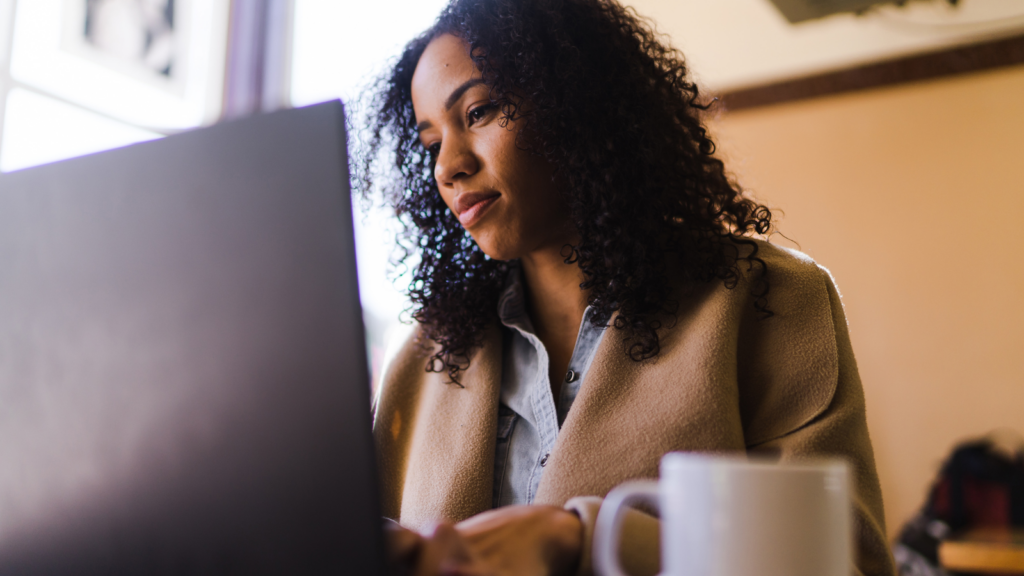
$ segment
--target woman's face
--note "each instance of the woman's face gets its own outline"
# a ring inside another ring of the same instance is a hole
[[[552,180],[554,168],[538,156],[517,147],[515,143],[519,128],[514,121],[503,127],[499,124],[500,111],[490,98],[490,91],[470,57],[468,44],[447,33],[432,40],[420,58],[412,80],[412,100],[421,141],[436,159],[434,176],[443,199],[487,256],[501,260],[519,258],[537,250],[553,247],[558,250],[573,238],[567,210],[557,185]]]

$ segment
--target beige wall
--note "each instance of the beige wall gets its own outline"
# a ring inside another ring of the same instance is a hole
[[[996,71],[731,113],[720,116],[712,125],[732,169],[743,185],[778,210],[780,230],[833,272],[842,293],[867,400],[868,419],[883,488],[890,536],[919,507],[942,459],[956,441],[1005,425],[1024,432],[1024,66]],[[793,246],[779,235],[773,241]]]
[[[658,30],[668,35],[675,46],[683,51],[692,71],[705,87],[721,91],[831,70],[872,61],[1021,33],[1024,29],[1024,3],[1019,0],[962,0],[955,8],[943,0],[909,2],[902,7],[891,4],[876,6],[863,15],[839,14],[794,25],[789,24],[769,0],[620,0],[656,22]]]

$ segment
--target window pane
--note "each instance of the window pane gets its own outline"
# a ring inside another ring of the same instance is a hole
[[[357,2],[353,0],[296,0],[293,31],[291,100],[294,105],[299,106],[336,98],[350,102],[375,74],[380,73],[389,60],[398,55],[405,44],[430,26],[448,0],[377,0],[373,2]],[[392,252],[397,223],[388,209],[376,209],[364,214],[355,201],[357,255],[361,296],[374,372],[378,372],[389,336],[404,332],[397,318],[408,302],[388,278],[388,260]],[[397,284],[409,283],[405,276]]]
[[[340,97],[345,101],[356,95],[358,89],[392,57],[397,56],[406,43],[430,26],[446,4],[448,0],[376,0],[372,2],[359,2],[352,0],[295,0],[291,96],[293,104],[299,106]]]
[[[0,75],[7,67],[9,54],[11,29],[14,11],[13,0],[0,0]],[[0,78],[0,84],[4,80]]]
[[[228,0],[94,0],[24,0],[17,3],[14,22],[10,77],[19,83],[136,126],[175,129],[189,128],[214,121],[220,110],[226,44]]]
[[[8,94],[0,158],[0,171],[6,172],[68,158],[119,147],[138,142],[160,138],[160,134],[140,129],[114,121],[71,105],[22,89],[14,89]]]

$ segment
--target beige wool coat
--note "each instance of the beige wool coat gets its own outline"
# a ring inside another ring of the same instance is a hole
[[[775,316],[757,320],[747,277],[733,290],[715,282],[681,297],[676,320],[661,331],[661,353],[654,359],[637,363],[628,358],[614,329],[605,335],[543,471],[535,503],[564,506],[579,513],[586,532],[580,574],[590,574],[590,543],[600,499],[615,486],[630,479],[657,478],[661,455],[673,451],[769,453],[786,462],[810,457],[839,456],[851,463],[855,482],[855,562],[859,575],[890,576],[895,573],[885,536],[881,494],[865,419],[864,399],[839,295],[828,271],[800,253],[759,242],[759,256],[768,264],[769,305]],[[424,371],[431,344],[416,336],[410,338],[387,368],[375,398],[374,429],[385,515],[415,530],[438,520],[460,521],[490,508],[502,363],[502,342],[497,317],[461,378],[462,388],[448,383],[443,375]],[[622,551],[624,565],[639,574],[658,571],[658,521],[636,511],[627,520]]]

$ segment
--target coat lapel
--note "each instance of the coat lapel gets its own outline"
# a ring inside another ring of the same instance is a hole
[[[692,296],[686,306],[681,306],[677,321],[662,333],[660,354],[654,359],[637,363],[625,356],[620,334],[612,327],[604,337],[582,387],[565,422],[545,470],[535,503],[561,505],[576,495],[605,495],[612,487],[631,478],[657,478],[660,458],[666,452],[677,450],[732,451],[744,449],[736,385],[736,318],[731,317],[738,309],[727,302],[738,295],[731,290],[706,290]]]
[[[535,502],[560,505],[576,495],[605,495],[610,489],[629,478],[657,478],[660,459],[668,451],[738,452],[792,432],[814,419],[828,407],[838,384],[838,363],[834,324],[827,297],[827,272],[817,270],[806,256],[790,254],[764,243],[759,253],[769,264],[773,318],[758,321],[747,282],[731,290],[716,281],[680,299],[677,320],[661,332],[661,353],[652,360],[636,363],[624,355],[621,338],[612,328],[603,340],[591,368],[560,433],[541,482]]]

